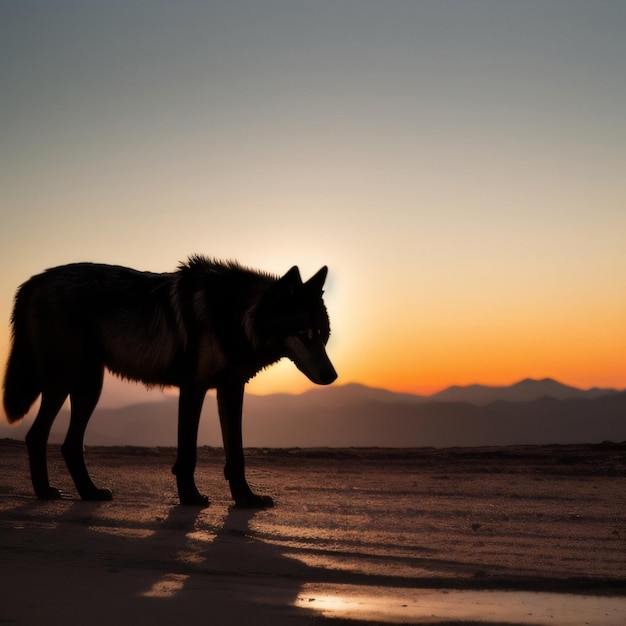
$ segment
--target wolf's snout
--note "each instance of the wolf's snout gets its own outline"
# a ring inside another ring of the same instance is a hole
[[[297,337],[289,337],[285,340],[286,348],[286,355],[296,366],[299,370],[303,373],[313,382],[320,385],[329,385],[337,379],[337,374],[326,352],[324,345],[321,340],[304,342]]]
[[[294,362],[299,369],[314,383],[320,385],[328,385],[334,382],[338,376],[331,362],[327,358],[327,363],[325,367],[316,371],[311,369],[307,370],[294,360]]]
[[[329,385],[337,380],[337,373],[329,359],[327,368],[324,372],[319,372],[319,376],[315,379],[307,374],[308,378],[317,385]]]
[[[336,371],[332,365],[329,360],[328,365],[328,370],[323,373],[318,380],[312,381],[317,384],[324,385],[328,385],[332,383],[337,379],[338,375]]]

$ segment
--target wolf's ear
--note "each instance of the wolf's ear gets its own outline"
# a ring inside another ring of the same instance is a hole
[[[327,266],[323,266],[318,272],[305,283],[305,285],[310,291],[317,292],[321,294],[323,290],[323,286],[325,282],[327,276],[328,270]]]
[[[295,293],[296,289],[302,285],[302,281],[299,269],[297,266],[293,266],[286,274],[279,279],[279,284],[282,292],[291,295]]]

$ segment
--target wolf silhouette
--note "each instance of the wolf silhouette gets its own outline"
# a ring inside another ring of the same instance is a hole
[[[89,475],[83,453],[84,432],[100,397],[105,368],[118,376],[150,385],[179,387],[177,458],[173,468],[182,505],[207,506],[210,500],[198,491],[195,482],[198,425],[206,390],[215,388],[226,460],[224,473],[237,506],[255,508],[273,506],[271,497],[254,494],[246,481],[242,434],[242,410],[245,384],[262,369],[287,356],[313,383],[327,386],[338,377],[325,349],[331,331],[322,295],[328,267],[324,266],[305,283],[295,265],[282,278],[244,267],[235,262],[220,262],[196,254],[170,273],[142,272],[119,266],[89,263],[78,263],[52,268],[27,280],[17,291],[12,316],[12,342],[4,383],[4,406],[9,422],[21,420],[41,393],[41,407],[26,437],[32,483],[36,496],[45,499],[61,498],[61,492],[49,484],[46,451],[51,426],[68,395],[71,403],[70,425],[61,451],[80,497],[86,500],[111,500],[111,491],[96,487]]]

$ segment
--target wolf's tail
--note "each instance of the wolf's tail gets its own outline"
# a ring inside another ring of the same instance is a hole
[[[4,382],[4,407],[9,423],[14,423],[24,417],[41,392],[41,388],[34,355],[28,338],[24,333],[25,329],[21,329],[16,315],[14,315],[13,341],[7,365]]]

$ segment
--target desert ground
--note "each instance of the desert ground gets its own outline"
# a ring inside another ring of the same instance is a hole
[[[49,450],[51,482],[65,491],[63,500],[38,502],[32,492],[24,443],[4,439],[0,443],[0,624],[102,625],[139,623],[154,626],[178,623],[275,625],[326,624],[437,624],[614,626],[626,623],[626,444],[452,449],[248,449],[248,478],[257,491],[272,495],[277,506],[256,512],[233,508],[222,473],[223,453],[219,448],[200,448],[197,477],[198,487],[212,499],[206,509],[178,507],[171,467],[176,450],[168,448],[87,448],[86,459],[96,483],[114,490],[113,502],[95,503],[79,501],[56,446]]]

